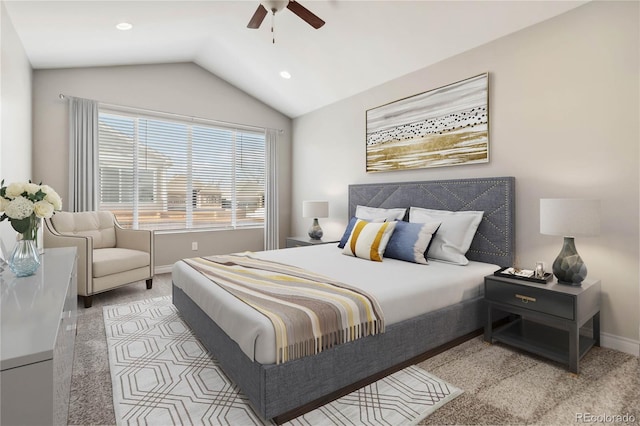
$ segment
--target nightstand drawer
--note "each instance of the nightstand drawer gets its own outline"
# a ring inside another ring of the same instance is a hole
[[[508,304],[514,306],[571,320],[575,320],[574,298],[571,296],[529,286],[511,284],[487,279],[485,282],[485,298],[489,301]]]

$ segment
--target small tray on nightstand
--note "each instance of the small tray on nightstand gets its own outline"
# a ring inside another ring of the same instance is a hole
[[[553,275],[552,273],[547,272],[544,274],[544,278],[538,278],[531,276],[525,276],[517,275],[512,273],[504,272],[507,270],[512,268],[509,267],[504,267],[494,272],[495,277],[496,276],[514,279],[542,284],[545,284],[550,281]]]

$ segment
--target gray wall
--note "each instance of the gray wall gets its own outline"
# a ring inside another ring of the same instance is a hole
[[[21,42],[16,33],[5,7],[4,2],[0,2],[0,47],[1,51],[0,94],[1,102],[0,115],[0,177],[5,180],[6,184],[16,181],[25,181],[31,178],[31,152],[32,142],[31,119],[32,70]],[[7,220],[0,223],[0,237],[7,250],[11,250],[15,241],[16,233]]]
[[[601,278],[603,293],[602,324],[604,344],[638,353],[639,329],[639,166],[639,2],[592,2],[560,16],[415,72],[314,112],[294,119],[292,219],[292,232],[303,235],[310,223],[300,215],[304,199],[325,199],[330,201],[330,218],[320,220],[326,236],[339,238],[347,222],[347,184],[355,183],[512,175],[516,177],[517,197],[517,266],[531,268],[541,259],[549,266],[561,249],[562,239],[539,234],[539,199],[550,197],[592,197],[602,200],[602,231],[600,237],[576,239],[576,244],[589,269],[589,278]],[[365,110],[479,74],[490,72],[490,164],[484,164],[371,174],[365,173]],[[403,46],[419,54],[420,46]]]
[[[279,178],[281,246],[288,234],[290,215],[290,184],[291,120],[285,116],[192,63],[43,70],[34,71],[33,94],[33,156],[34,178],[53,186],[66,200],[68,192],[68,102],[58,99],[60,93],[72,96],[94,99],[104,103],[126,106],[283,130],[279,137],[280,147],[278,165]],[[228,231],[174,233],[157,235],[155,262],[158,267],[170,265],[182,258],[210,254],[249,250],[254,251],[262,250],[264,240],[262,228],[240,232]],[[191,251],[191,242],[198,242],[199,251]]]

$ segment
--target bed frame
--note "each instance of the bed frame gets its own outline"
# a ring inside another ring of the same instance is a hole
[[[173,302],[182,316],[204,345],[218,361],[224,371],[238,386],[248,398],[256,412],[265,419],[273,419],[278,423],[282,423],[403,367],[414,360],[451,342],[461,342],[483,327],[486,316],[481,297],[454,305],[388,326],[385,333],[357,340],[314,355],[279,364],[264,365],[250,360],[233,340],[221,329],[177,286],[173,285]],[[412,206],[454,211],[469,210],[483,210],[485,214],[467,255],[469,259],[505,266],[512,265],[514,260],[515,224],[515,179],[511,177],[500,177],[420,182],[349,185],[349,215],[353,216],[357,204],[387,208]]]

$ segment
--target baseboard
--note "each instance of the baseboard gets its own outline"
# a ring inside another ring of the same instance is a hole
[[[171,273],[173,264],[169,265],[155,266],[154,268],[154,275],[156,274]]]
[[[633,355],[639,358],[640,354],[640,341],[618,336],[603,332],[602,331],[600,335],[601,339],[601,346],[604,347],[616,350]]]

